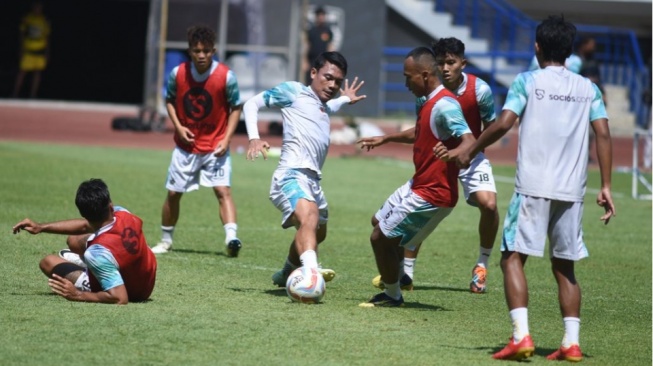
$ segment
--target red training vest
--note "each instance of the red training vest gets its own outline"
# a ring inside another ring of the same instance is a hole
[[[464,117],[475,139],[478,139],[482,131],[482,124],[478,102],[476,98],[476,81],[477,77],[467,73],[467,84],[464,93],[457,98],[463,112]]]

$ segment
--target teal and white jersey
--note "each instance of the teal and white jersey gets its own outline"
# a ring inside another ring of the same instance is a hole
[[[477,77],[476,80],[475,91],[476,99],[479,109],[481,120],[483,122],[488,123],[496,120],[496,114],[493,95],[490,87],[485,81]],[[466,73],[462,73],[463,77],[463,81],[456,91],[452,90],[453,93],[459,97],[463,95],[466,89],[468,77]],[[421,97],[416,99],[416,113],[418,113],[422,106],[426,101],[428,97]]]
[[[578,56],[572,53],[565,61],[565,67],[570,71],[574,73],[579,74],[582,67],[582,59]],[[534,56],[531,63],[529,67],[529,71],[532,71],[540,69],[540,67],[536,57]]]
[[[456,99],[449,96],[445,96],[436,102],[431,111],[430,120],[431,129],[434,135],[441,141],[445,141],[452,137],[456,138],[460,138],[463,134],[471,132],[464,118],[460,105]],[[445,87],[441,85],[428,95],[428,99],[430,99],[439,93]]]
[[[520,116],[516,182],[516,191],[521,194],[537,197],[572,202],[582,202],[585,192],[587,175],[589,122],[608,117],[601,93],[597,86],[586,78],[573,73],[561,66],[550,66],[544,69],[519,74],[511,86],[503,109],[511,111]]]
[[[280,108],[283,121],[283,137],[280,160],[278,169],[309,169],[314,172],[320,177],[322,168],[326,158],[330,142],[330,123],[329,114],[337,111],[342,105],[350,102],[350,98],[343,96],[323,104],[310,87],[294,81],[287,81],[259,94],[248,101],[244,107],[244,114],[250,140],[259,138],[257,126],[258,111],[262,106]]]
[[[234,107],[241,104],[240,95],[237,79],[235,73],[230,69],[227,74],[226,90],[227,100],[230,106]],[[177,89],[176,79],[179,66],[177,66],[169,73],[166,91],[166,101],[175,101]],[[199,73],[191,61],[191,74],[194,81],[199,82],[204,82],[218,66],[219,62],[214,59],[209,70],[202,74]]]
[[[96,244],[91,246],[85,250],[83,260],[93,275],[98,281],[103,291],[107,291],[111,289],[124,284],[122,277],[119,271],[119,266],[113,254],[105,247],[100,244]],[[111,224],[105,226],[89,237],[88,242],[92,241],[99,233],[105,231],[115,223],[115,217]],[[124,208],[116,205],[114,211],[129,211]]]

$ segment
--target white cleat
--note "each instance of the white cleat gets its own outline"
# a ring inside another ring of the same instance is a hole
[[[81,267],[86,268],[87,268],[87,266],[83,261],[79,255],[75,253],[68,249],[64,249],[59,251],[59,257],[60,257],[67,261],[75,264]]]
[[[172,250],[172,243],[166,242],[160,242],[155,246],[151,248],[151,249],[154,254],[162,254],[167,253]]]

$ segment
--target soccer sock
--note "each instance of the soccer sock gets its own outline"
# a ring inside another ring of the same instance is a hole
[[[237,224],[235,223],[228,223],[224,225],[225,234],[226,232],[225,244],[227,244],[231,241],[235,239],[237,239]]]
[[[300,260],[303,266],[309,268],[318,268],[317,255],[315,251],[311,250],[307,250],[302,254],[300,256]]]
[[[404,273],[410,277],[412,280],[414,277],[414,267],[416,262],[416,258],[404,258],[403,265],[403,269]]]
[[[528,323],[528,315],[527,308],[523,307],[521,308],[516,308],[510,311],[510,317],[512,321],[513,327],[513,339],[514,343],[519,343],[523,338],[525,336],[529,334]]]
[[[479,257],[477,261],[477,264],[482,266],[485,268],[489,267],[488,266],[488,261],[492,251],[492,249],[488,249],[481,246],[480,249]]]
[[[172,243],[173,241],[173,234],[175,227],[176,226],[165,226],[161,225],[162,233],[162,237],[161,241],[163,242]]]
[[[283,272],[287,274],[289,274],[297,268],[298,268],[296,265],[291,262],[289,258],[286,258],[286,261],[282,269]]]
[[[397,283],[391,284],[384,283],[385,285],[385,291],[384,289],[385,294],[392,298],[396,300],[399,300],[402,296],[399,282],[395,282]]]
[[[580,319],[575,317],[564,317],[563,320],[565,330],[565,334],[562,341],[562,347],[567,348],[574,344],[579,344]]]

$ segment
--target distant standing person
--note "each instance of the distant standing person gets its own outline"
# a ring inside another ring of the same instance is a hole
[[[46,223],[37,223],[29,219],[24,219],[13,227],[14,235],[24,230],[31,234],[48,233],[69,235],[67,242],[70,249],[61,252],[67,252],[65,256],[49,255],[42,259],[39,266],[44,274],[50,278],[48,282],[53,292],[71,301],[123,304],[130,302],[147,301],[154,289],[157,265],[156,258],[147,245],[142,229],[142,220],[123,208],[113,205],[107,185],[101,179],[91,179],[80,184],[76,194],[75,203],[82,218]]]
[[[322,7],[317,7],[314,12],[315,20],[307,32],[307,43],[306,70],[305,82],[308,86],[311,82],[311,67],[315,58],[324,52],[333,51],[332,43],[334,35],[329,25],[326,20],[326,10]]]
[[[28,73],[32,73],[32,82],[30,92],[30,98],[35,98],[37,94],[40,83],[42,70],[45,70],[49,55],[49,38],[51,29],[50,24],[43,12],[43,2],[37,1],[32,4],[31,10],[22,20],[20,26],[20,52],[19,71],[15,83],[13,98],[19,97],[25,77]]]
[[[219,203],[220,218],[224,226],[226,251],[228,256],[237,257],[242,245],[237,236],[236,209],[231,193],[231,160],[229,150],[229,145],[239,120],[242,108],[237,80],[233,72],[223,63],[214,60],[216,35],[212,29],[204,26],[194,26],[188,29],[188,50],[191,60],[174,68],[169,75],[166,100],[166,107],[175,129],[174,139],[176,146],[173,152],[166,183],[167,194],[162,210],[162,237],[160,242],[151,249],[157,254],[165,253],[171,250],[173,243],[173,233],[179,217],[180,209],[180,201],[184,193],[199,189],[199,185],[212,188]]]
[[[582,220],[587,178],[589,126],[596,133],[596,150],[600,169],[601,185],[596,202],[606,210],[600,219],[607,224],[616,213],[611,194],[612,147],[606,111],[598,87],[586,78],[573,74],[562,65],[571,52],[576,29],[574,25],[557,16],[551,16],[536,27],[536,56],[543,69],[519,74],[509,89],[506,101],[499,119],[488,127],[470,147],[451,150],[442,145],[436,147],[436,154],[443,159],[455,159],[460,166],[467,166],[475,155],[502,137],[519,120],[519,134],[515,189],[504,223],[501,266],[504,276],[505,295],[513,330],[509,343],[501,350],[493,355],[494,359],[518,360],[533,356],[535,348],[529,332],[528,315],[529,294],[524,266],[529,256],[544,257],[547,236],[552,271],[558,286],[558,299],[564,327],[564,335],[559,349],[548,356],[549,360],[581,361],[583,357],[579,344],[581,292],[578,280],[575,276],[575,263],[589,255],[583,239]]]

